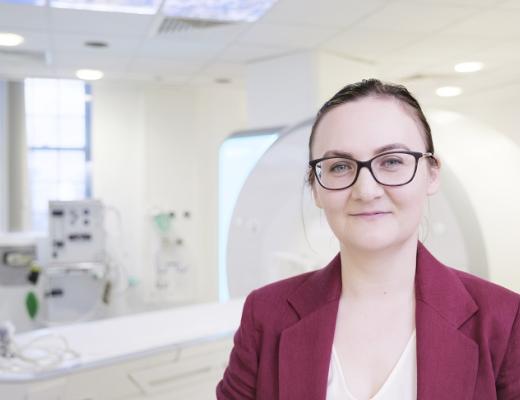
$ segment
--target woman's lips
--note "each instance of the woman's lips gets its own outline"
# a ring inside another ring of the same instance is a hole
[[[390,214],[390,212],[369,212],[367,213],[363,213],[349,214],[352,216],[361,218],[366,219],[376,219],[384,216],[388,214]]]

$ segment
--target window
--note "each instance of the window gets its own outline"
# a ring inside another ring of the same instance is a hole
[[[229,228],[234,208],[242,187],[256,163],[279,136],[280,128],[267,130],[243,132],[232,135],[221,144],[219,155],[219,299],[221,303],[229,300],[229,292],[227,282],[226,253]]]
[[[31,201],[31,210],[32,230],[40,232],[47,231],[48,201],[53,200],[76,200],[91,197],[91,188],[89,168],[90,160],[90,86],[79,80],[25,79],[26,122],[28,153],[29,190]]]

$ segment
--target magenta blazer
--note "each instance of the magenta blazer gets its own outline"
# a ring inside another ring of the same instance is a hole
[[[520,399],[520,295],[472,275],[443,265],[419,242],[415,280],[418,400],[463,400]],[[341,287],[341,262],[338,254],[325,268],[268,285],[252,292],[246,299],[240,326],[234,337],[234,345],[226,371],[216,390],[218,399],[301,400],[325,400],[329,367]]]

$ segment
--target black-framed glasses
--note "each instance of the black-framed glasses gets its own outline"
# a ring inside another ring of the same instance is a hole
[[[309,164],[313,171],[320,185],[324,188],[330,190],[342,190],[354,185],[358,178],[360,171],[363,167],[367,168],[377,183],[386,186],[400,186],[405,185],[412,181],[416,173],[419,160],[424,157],[433,158],[433,154],[429,152],[425,153],[409,151],[392,151],[379,154],[368,161],[359,161],[351,158],[334,156],[317,159],[310,161]]]

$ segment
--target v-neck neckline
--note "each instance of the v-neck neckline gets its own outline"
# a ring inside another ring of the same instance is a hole
[[[414,342],[415,344],[416,332],[415,327],[406,345],[397,362],[388,376],[377,392],[369,400],[377,400],[384,392],[389,383],[400,369],[406,357],[410,351]],[[353,400],[358,400],[350,391],[346,382],[342,367],[334,345],[333,345],[332,349],[332,353],[333,361],[339,374],[341,386],[344,390],[347,395]]]

